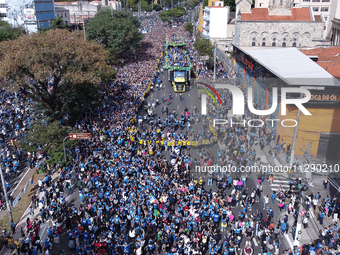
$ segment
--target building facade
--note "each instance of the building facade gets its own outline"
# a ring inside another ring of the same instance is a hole
[[[234,46],[233,55],[233,59],[236,82],[240,85],[245,94],[252,88],[252,96],[255,109],[262,110],[271,109],[273,100],[273,87],[303,87],[307,89],[311,92],[311,100],[304,105],[311,115],[300,114],[295,151],[297,155],[303,155],[306,150],[310,148],[311,155],[332,160],[340,156],[340,127],[338,124],[340,120],[340,82],[320,66],[296,48],[264,48],[242,47]],[[285,115],[281,109],[281,100],[280,89],[278,89],[278,98],[275,110],[272,114],[266,116],[266,133],[274,133],[280,136],[287,145],[292,144],[292,139],[295,128],[286,122],[285,126],[281,124],[283,120],[297,120],[298,110],[295,105],[287,105]]]
[[[222,1],[213,1],[211,6],[208,6],[203,9],[203,24],[202,26],[203,30],[202,35],[207,39],[227,39],[228,35],[228,25],[230,9],[229,6],[224,6],[224,2]]]
[[[55,2],[55,6],[57,7],[61,7],[66,9],[69,11],[70,19],[70,23],[73,24],[79,24],[90,19],[95,17],[95,16],[100,10],[102,5],[100,4],[92,4],[91,2],[85,1],[80,1],[76,2]]]
[[[266,8],[264,7],[251,9],[251,3],[247,0],[236,0],[237,7],[235,32],[233,41],[234,45],[242,46],[275,47],[314,47],[321,44],[324,40],[323,34],[324,32],[324,23],[321,19],[316,19],[312,14],[309,8],[291,8],[290,0],[280,0],[275,1],[271,0],[272,5]]]
[[[70,24],[70,17],[69,10],[66,9],[61,7],[56,7],[55,10],[55,18],[62,18],[63,23],[68,24]]]
[[[38,30],[40,28],[48,28],[51,24],[52,20],[55,19],[55,13],[54,4],[54,0],[34,0],[36,16]]]
[[[7,21],[8,21],[7,6],[6,0],[0,0],[0,20]]]
[[[338,0],[292,0],[295,7],[305,8],[309,8],[310,7],[312,9],[313,15],[321,15],[324,19],[325,23],[324,28],[324,37],[326,38],[330,38],[331,36],[332,21],[336,16],[337,9],[340,7],[340,1]],[[260,0],[258,1],[262,1],[264,0]]]

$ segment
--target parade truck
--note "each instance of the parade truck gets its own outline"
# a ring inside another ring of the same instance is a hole
[[[185,92],[190,84],[190,80],[193,68],[191,62],[189,52],[188,54],[185,42],[182,36],[172,35],[166,38],[164,47],[165,53],[165,60],[164,67],[168,72],[168,79],[173,87],[174,91],[181,93]]]
[[[185,92],[190,82],[191,71],[189,70],[170,70],[169,68],[168,73],[169,81],[170,81],[173,87],[175,92]]]

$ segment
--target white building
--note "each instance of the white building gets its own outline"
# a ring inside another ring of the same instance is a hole
[[[230,9],[229,6],[224,6],[224,2],[222,1],[213,1],[211,7],[205,7],[203,11],[203,33],[202,31],[203,36],[207,39],[227,39],[228,37],[228,26]]]
[[[64,23],[69,25],[70,23],[70,17],[69,10],[66,9],[62,7],[55,7],[55,18],[60,18],[61,16],[63,23]]]
[[[0,0],[0,20],[7,21],[8,21],[7,8],[6,0]]]

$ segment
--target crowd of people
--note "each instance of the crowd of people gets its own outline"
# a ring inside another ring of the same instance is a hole
[[[80,142],[78,161],[73,174],[70,166],[62,169],[60,177],[54,183],[48,176],[40,182],[37,196],[34,200],[33,207],[39,209],[39,217],[33,220],[27,218],[26,231],[22,231],[22,239],[14,243],[18,253],[31,254],[50,254],[50,250],[59,255],[75,252],[79,254],[174,254],[238,254],[240,250],[246,254],[251,254],[253,249],[252,244],[254,237],[260,244],[263,254],[297,254],[298,247],[295,251],[281,250],[279,237],[288,231],[288,216],[282,215],[278,222],[274,222],[274,205],[280,206],[274,197],[270,206],[269,197],[263,194],[263,178],[259,178],[257,187],[251,190],[246,187],[247,177],[236,178],[229,175],[217,180],[218,190],[206,190],[201,182],[195,182],[190,175],[192,164],[211,165],[214,157],[207,149],[200,149],[197,158],[191,156],[188,144],[168,144],[161,141],[188,140],[197,137],[212,135],[208,117],[201,131],[191,130],[190,126],[181,133],[180,122],[189,123],[190,117],[199,113],[197,109],[190,111],[184,108],[182,113],[168,112],[164,120],[146,115],[144,129],[137,125],[137,117],[143,104],[145,92],[150,84],[158,75],[159,60],[162,54],[164,39],[175,30],[166,26],[157,17],[142,20],[142,26],[149,28],[140,48],[134,53],[128,51],[124,55],[124,62],[117,66],[118,78],[110,83],[101,85],[102,106],[89,113],[75,125],[81,132],[92,133],[92,139]],[[216,157],[220,160],[237,167],[258,164],[255,150],[251,148],[257,142],[254,132],[264,133],[266,130],[249,130],[235,126],[218,129],[218,135],[227,145],[225,151],[220,151]],[[188,50],[200,76],[210,72],[204,71],[187,33],[180,27],[175,29],[188,43]],[[226,107],[222,109],[214,108],[213,103],[209,102],[210,115],[214,117],[227,115],[231,105],[231,95],[222,91],[220,95]],[[292,201],[295,195],[288,191],[283,191],[278,194],[280,201],[290,201],[282,210],[289,210],[289,203],[293,205],[291,212],[296,215],[299,199]],[[80,207],[76,207],[72,201],[68,201],[67,195],[72,194],[72,185],[75,181],[79,189]],[[39,236],[39,226],[48,220],[47,237],[41,240]],[[70,250],[66,253],[58,249],[62,238],[67,239]],[[335,231],[333,227],[325,232],[332,244]],[[264,210],[253,211],[254,204],[264,202]],[[234,213],[237,206],[242,208],[240,213]],[[328,211],[334,207],[326,201]],[[225,78],[226,73],[218,72],[221,78]],[[317,243],[316,247],[322,249],[324,244]],[[213,181],[209,177],[208,186]],[[165,155],[170,155],[169,161]]]

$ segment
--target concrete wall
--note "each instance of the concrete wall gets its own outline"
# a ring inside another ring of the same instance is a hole
[[[56,7],[55,14],[55,18],[63,17],[62,18],[63,22],[66,24],[70,24],[70,15],[68,10],[58,10]]]
[[[210,39],[218,38],[225,39],[227,38],[227,27],[229,16],[229,5],[228,7],[222,8],[211,8],[210,13],[210,29],[209,33]]]
[[[252,43],[255,42],[255,46],[262,46],[263,41],[266,45],[271,47],[273,42],[276,42],[276,46],[281,47],[285,41],[287,47],[291,47],[295,41],[297,47],[314,47],[320,43],[317,41],[313,41],[313,38],[318,38],[322,37],[323,33],[323,23],[319,22],[278,22],[256,21],[237,21],[235,31],[234,44],[241,46],[253,46]]]

